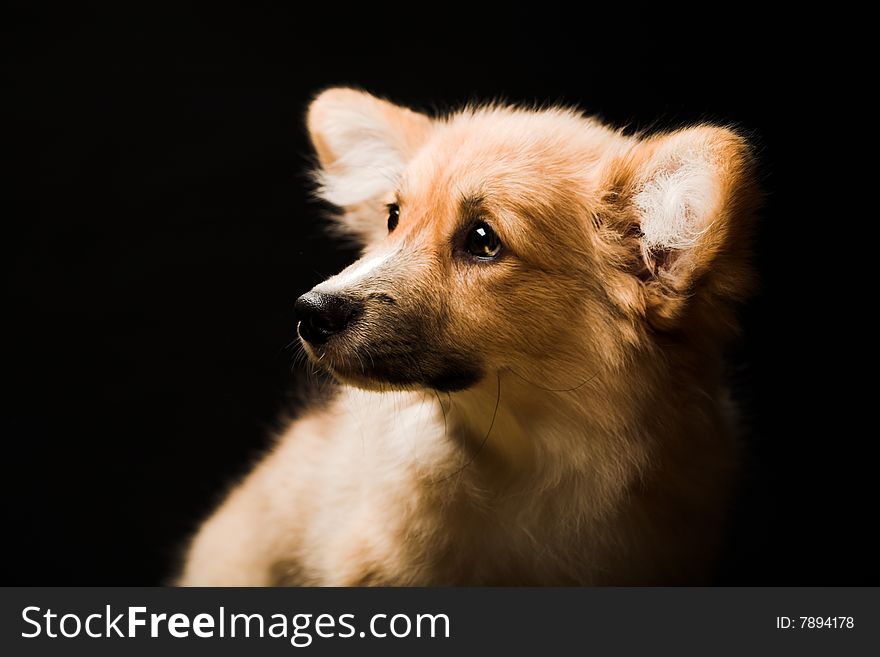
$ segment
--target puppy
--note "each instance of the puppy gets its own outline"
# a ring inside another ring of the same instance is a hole
[[[535,110],[489,104],[435,119],[353,89],[335,88],[321,93],[309,107],[307,123],[319,162],[319,195],[342,209],[338,224],[364,246],[362,259],[299,298],[296,304],[302,345],[312,362],[340,382],[332,400],[305,412],[202,526],[190,546],[179,582],[185,585],[614,585],[700,583],[710,577],[737,458],[732,414],[723,376],[722,347],[736,331],[735,309],[754,285],[749,250],[759,196],[750,149],[742,137],[724,126],[700,125],[663,134],[632,137],[567,108]]]

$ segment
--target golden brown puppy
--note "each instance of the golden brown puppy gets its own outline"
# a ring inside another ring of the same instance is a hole
[[[339,225],[363,240],[363,258],[298,300],[299,333],[309,357],[342,383],[332,402],[302,415],[202,527],[191,544],[180,583],[190,585],[329,585],[666,584],[705,581],[717,546],[736,455],[722,366],[721,347],[736,329],[734,310],[752,286],[750,239],[758,196],[748,146],[728,128],[706,125],[645,137],[628,136],[568,109],[530,110],[499,106],[475,107],[436,120],[358,91],[330,88],[311,104],[307,123],[322,167],[318,174],[322,197],[345,209]]]

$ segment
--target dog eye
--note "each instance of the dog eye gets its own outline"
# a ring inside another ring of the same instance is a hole
[[[490,259],[496,257],[499,253],[501,249],[501,242],[499,238],[489,225],[484,222],[479,222],[470,231],[467,238],[466,246],[467,250],[471,255],[484,259]]]
[[[397,203],[392,203],[387,206],[389,212],[387,221],[388,229],[389,233],[393,231],[398,224],[399,220],[399,207]]]

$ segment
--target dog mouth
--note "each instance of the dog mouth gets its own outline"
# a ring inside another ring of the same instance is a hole
[[[331,340],[321,345],[310,344],[307,340],[301,339],[304,350],[312,363],[342,383],[369,390],[405,390],[430,389],[446,392],[458,391],[472,386],[482,378],[482,369],[474,360],[461,355],[429,350],[398,349],[392,350],[379,348],[368,350],[343,346],[336,340]]]
[[[396,372],[387,367],[378,367],[374,358],[354,352],[350,353],[335,349],[329,345],[315,347],[302,340],[305,351],[312,364],[330,375],[340,383],[367,390],[382,391],[398,389],[415,389],[419,387],[419,377],[403,372]]]

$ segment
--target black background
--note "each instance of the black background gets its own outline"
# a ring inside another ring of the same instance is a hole
[[[3,151],[9,168],[3,184],[4,370],[7,385],[2,414],[4,584],[157,584],[168,578],[182,542],[233,476],[246,470],[295,401],[293,300],[355,257],[322,233],[322,207],[310,199],[307,171],[311,156],[301,120],[309,97],[330,84],[352,84],[431,111],[475,99],[575,103],[615,124],[644,129],[710,119],[734,123],[751,135],[761,160],[768,197],[757,248],[763,290],[744,311],[744,337],[730,355],[736,391],[745,411],[747,457],[731,535],[718,581],[723,584],[876,584],[874,488],[854,467],[868,458],[869,434],[840,403],[852,385],[838,368],[844,348],[841,328],[853,315],[840,300],[851,279],[831,263],[840,233],[826,229],[839,218],[827,210],[840,193],[825,181],[838,172],[839,143],[823,129],[847,100],[827,71],[827,53],[791,26],[771,26],[760,16],[727,16],[728,32],[717,25],[676,34],[626,12],[585,24],[538,6],[480,19],[447,6],[419,16],[309,16],[261,6],[223,15],[180,3],[168,14],[14,10],[4,29]]]

